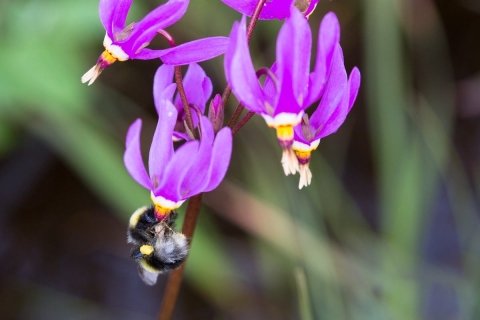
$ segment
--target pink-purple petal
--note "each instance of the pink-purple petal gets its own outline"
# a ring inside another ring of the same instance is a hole
[[[189,2],[188,0],[169,0],[168,2],[158,7],[152,11],[140,21],[134,25],[134,29],[130,38],[124,42],[123,48],[129,51],[133,55],[137,54],[138,49],[151,41],[156,36],[159,29],[163,29],[175,23],[183,16],[187,9]]]
[[[249,51],[246,34],[246,20],[243,16],[241,23],[235,22],[230,35],[231,42],[226,53],[224,62],[227,79],[235,95],[245,106],[249,110],[258,113],[265,113],[264,103],[266,100],[262,89],[256,75]]]
[[[127,133],[126,142],[126,149],[124,155],[124,163],[128,172],[132,176],[135,181],[147,189],[152,190],[152,184],[149,178],[144,165],[141,152],[140,143],[140,134],[142,125],[142,121],[138,118],[130,127]]]
[[[196,106],[203,112],[205,109],[205,105],[207,100],[210,96],[212,92],[212,84],[210,79],[206,75],[203,69],[196,63],[190,64],[183,80],[183,83],[188,102]],[[174,103],[177,106],[181,106],[180,96],[177,93]]]
[[[350,91],[350,95],[349,102],[348,111],[350,111],[356,99],[360,87],[361,77],[360,72],[357,67],[354,67],[350,75],[349,81]]]
[[[190,160],[195,164],[187,172],[181,186],[181,194],[192,196],[203,191],[198,189],[204,180],[209,168],[211,160],[213,144],[214,133],[212,125],[206,116],[202,116],[200,120],[202,135],[200,145],[197,154]]]
[[[292,7],[290,16],[281,28],[277,41],[277,74],[280,86],[280,90],[275,111],[276,114],[283,112],[299,113],[302,109],[299,107],[303,105],[303,99],[307,96],[309,71],[310,63],[311,41],[311,33],[310,28],[305,18],[297,8]]]
[[[230,43],[230,39],[226,37],[212,37],[208,38],[205,38],[189,42],[164,50],[157,56],[166,64],[173,65],[183,65],[208,60],[225,53]]]
[[[331,134],[337,131],[340,126],[342,125],[345,120],[348,113],[348,107],[349,95],[346,91],[341,100],[338,104],[336,108],[330,117],[325,123],[321,130],[317,134],[313,140],[322,138]],[[347,86],[347,90],[349,89]]]
[[[319,105],[316,110],[312,115],[310,119],[310,125],[315,129],[321,128],[330,117],[335,110],[346,89],[347,83],[347,76],[344,65],[342,49],[339,44],[337,44],[332,62],[332,66],[325,92]]]
[[[322,21],[320,26],[318,38],[317,53],[314,71],[310,76],[310,85],[309,94],[305,102],[305,104],[309,105],[318,100],[322,96],[327,80],[328,74],[330,73],[331,63],[336,44],[340,42],[340,26],[337,17],[333,12],[329,12],[325,16]]]
[[[232,149],[232,134],[230,128],[226,127],[221,129],[216,136],[213,148],[210,166],[205,180],[209,182],[202,187],[204,193],[212,190],[216,188],[224,178],[228,168],[230,161]]]
[[[165,99],[171,99],[173,95],[169,97],[166,97],[164,92],[173,82],[174,70],[174,66],[162,65],[157,70],[154,77],[153,92],[154,97],[155,105],[160,105],[160,100]],[[175,87],[173,90],[175,90],[176,86]]]
[[[160,57],[166,53],[166,49],[159,49],[153,50],[148,48],[144,48],[136,52],[132,58],[139,60],[150,60],[155,59]]]
[[[100,20],[108,35],[111,39],[113,39],[112,24],[113,17],[115,9],[116,6],[119,1],[120,0],[100,0],[99,5],[99,14]]]
[[[177,110],[169,100],[162,100],[156,105],[159,118],[152,142],[149,155],[149,166],[150,178],[153,182],[157,181],[157,184],[161,180],[165,173],[164,171],[167,164],[171,159],[174,153],[172,139],[173,130],[177,117]]]
[[[360,81],[360,74],[357,68],[354,68],[350,75],[346,89],[339,104],[334,112],[326,122],[324,126],[315,139],[321,138],[329,135],[337,131],[339,127],[343,124],[352,106],[356,96],[358,92]]]
[[[261,13],[259,18],[265,20],[277,19],[282,20],[289,16],[290,12],[290,8],[293,4],[294,0],[273,0],[271,1],[267,1],[262,9]],[[258,2],[258,0],[222,0],[225,4],[244,15],[251,16],[253,13]]]
[[[123,30],[125,27],[125,22],[133,0],[118,0],[116,5],[115,8],[112,19],[112,28],[113,34]]]
[[[194,166],[195,164],[192,160],[195,156],[199,147],[199,142],[196,140],[192,140],[187,142],[178,149],[174,154],[167,165],[163,168],[164,172],[163,178],[160,182],[158,187],[154,191],[155,196],[162,196],[172,201],[176,202],[187,198],[187,196],[181,193],[180,187],[190,167]],[[172,145],[171,138],[169,143]]]
[[[191,140],[187,133],[182,132],[174,131],[172,137],[175,140],[173,141],[178,141],[183,140],[187,141]]]

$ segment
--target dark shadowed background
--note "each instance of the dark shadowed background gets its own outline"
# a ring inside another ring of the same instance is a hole
[[[323,139],[312,159],[313,185],[298,191],[298,176],[284,177],[274,131],[266,127],[262,118],[255,117],[235,136],[233,157],[225,183],[205,197],[174,319],[480,319],[480,232],[479,209],[480,175],[480,3],[476,0],[362,0],[321,0],[309,21],[316,46],[319,23],[326,12],[334,10],[340,21],[347,72],[357,65],[363,76],[358,100],[339,132]],[[0,1],[0,319],[156,319],[167,277],[161,275],[156,286],[148,287],[138,278],[135,262],[130,259],[125,233],[129,216],[136,208],[150,203],[149,192],[136,184],[124,168],[122,158],[127,127],[137,118],[143,118],[142,147],[146,157],[156,122],[152,93],[153,77],[160,60],[118,62],[106,70],[90,88],[80,82],[80,77],[93,66],[102,51],[104,32],[98,17],[98,0]],[[208,36],[228,35],[233,22],[241,16],[217,0],[192,0],[186,15],[168,30],[180,43]],[[280,21],[259,21],[250,46],[256,68],[272,65]],[[223,56],[201,64],[214,83],[214,94],[222,91],[225,84]],[[135,0],[127,22],[136,21],[164,1]],[[150,47],[165,48],[166,42],[157,37]],[[231,114],[237,102],[232,96],[226,112]]]

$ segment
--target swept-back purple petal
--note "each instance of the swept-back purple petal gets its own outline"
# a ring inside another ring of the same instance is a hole
[[[339,44],[337,44],[334,56],[332,62],[332,66],[325,92],[319,105],[310,118],[310,125],[316,130],[324,126],[327,121],[335,110],[346,89],[347,83],[347,76],[344,65],[342,49]]]
[[[164,108],[165,101],[168,101],[170,104],[176,89],[176,85],[177,84],[173,83],[169,85],[162,91],[154,89],[154,102],[157,113],[158,115],[160,112],[160,108]]]
[[[228,168],[230,161],[232,149],[232,134],[230,128],[226,127],[221,129],[216,136],[215,141],[213,146],[212,155],[210,166],[205,180],[209,182],[202,187],[202,192],[208,192],[216,188],[221,182],[224,178]]]
[[[117,32],[122,31],[125,27],[125,22],[133,0],[118,0],[115,9],[112,20],[112,30],[114,35]]]
[[[180,190],[181,194],[187,196],[192,196],[201,192],[198,188],[205,179],[208,172],[210,163],[212,158],[212,153],[214,134],[213,128],[211,123],[206,116],[201,116],[200,123],[202,130],[202,135],[200,145],[197,153],[194,159],[190,158],[194,165],[186,172],[185,178],[182,182]]]
[[[270,105],[274,106],[276,101],[276,97],[278,94],[277,87],[275,86],[279,85],[277,80],[276,73],[277,68],[276,67],[276,63],[274,63],[270,69],[271,72],[275,75],[276,79],[272,80],[270,76],[268,75],[267,74],[265,78],[263,92],[264,90],[265,97]]]
[[[99,14],[100,20],[108,35],[113,40],[112,23],[113,17],[115,9],[116,6],[119,1],[120,0],[100,0],[99,5]]]
[[[277,41],[277,72],[280,88],[275,114],[283,112],[290,112],[297,113],[302,110],[298,107],[303,105],[303,101],[306,97],[308,86],[308,81],[310,61],[311,43],[311,32],[307,21],[300,11],[296,8],[292,7],[290,16],[281,28]]]
[[[141,119],[137,119],[130,127],[127,133],[126,142],[126,149],[124,155],[124,163],[129,173],[135,181],[147,189],[151,191],[153,187],[149,178],[144,165],[141,153],[140,142],[140,135],[142,124]]]
[[[322,138],[331,134],[337,131],[339,127],[343,124],[348,113],[348,109],[349,95],[346,91],[333,113],[330,117],[326,122],[322,128],[317,134],[314,139]],[[349,90],[348,86],[346,90]]]
[[[165,173],[165,168],[172,157],[174,152],[172,140],[173,129],[177,118],[177,110],[169,100],[161,100],[157,108],[159,118],[152,142],[149,155],[149,169],[151,181],[156,185],[162,180]]]
[[[310,76],[310,87],[308,97],[305,102],[306,105],[310,105],[321,97],[324,91],[328,75],[330,73],[331,63],[336,44],[340,42],[340,26],[337,17],[333,12],[329,12],[323,19],[320,25],[317,48],[317,53],[314,71]]]
[[[165,89],[173,83],[174,67],[166,65],[161,65],[157,70],[154,77],[153,91],[155,104],[159,104],[161,99],[168,99],[168,97],[165,97],[164,94]]]
[[[330,117],[320,132],[318,133],[316,138],[324,137],[333,133],[337,131],[339,127],[343,124],[352,106],[356,96],[358,92],[360,81],[360,74],[356,68],[351,72],[348,82],[347,87],[338,106],[334,112]],[[349,104],[352,103],[352,105]]]
[[[359,89],[361,80],[361,77],[360,72],[357,67],[356,68],[355,66],[350,75],[349,81],[350,93],[348,111],[350,111],[353,106],[354,103],[358,94]]]
[[[185,141],[189,141],[190,140],[190,136],[189,138],[188,134],[182,132],[174,131],[173,134],[172,138],[176,141],[185,140]]]
[[[209,37],[185,43],[162,51],[158,56],[165,64],[174,65],[183,65],[208,60],[225,53],[230,43],[230,39],[226,37]]]
[[[273,0],[271,1],[267,1],[262,9],[261,13],[259,18],[265,20],[277,19],[282,20],[289,16],[290,12],[290,8],[293,4],[294,0]],[[251,16],[252,15],[257,4],[259,0],[222,0],[225,4],[231,7],[235,10],[245,15]]]
[[[191,159],[195,157],[199,147],[199,142],[196,140],[191,140],[182,145],[174,154],[170,161],[164,169],[163,179],[153,193],[157,196],[161,195],[171,201],[179,201],[186,198],[186,195],[181,195],[180,187],[184,179],[186,174],[189,170],[189,169],[196,164]]]
[[[184,87],[188,102],[195,105],[203,112],[205,109],[205,105],[207,100],[210,96],[212,92],[212,84],[210,79],[206,75],[203,69],[196,63],[190,64],[183,81]],[[180,97],[177,93],[174,103],[176,105],[182,105],[181,102]]]
[[[124,50],[130,57],[135,56],[139,48],[144,46],[149,43],[156,36],[158,29],[163,29],[171,25],[180,19],[186,11],[188,6],[189,0],[171,0],[166,3],[158,7],[152,11],[140,21],[134,25],[133,31],[130,37],[122,43],[122,47]]]
[[[204,100],[202,105],[203,105],[202,113],[204,111],[206,106],[207,102],[212,94],[213,88],[212,82],[209,77],[205,77],[203,81],[202,80],[203,98]]]
[[[265,97],[262,89],[256,75],[250,55],[246,35],[246,19],[244,16],[240,23],[235,22],[230,35],[231,42],[226,53],[224,62],[226,75],[227,80],[236,96],[245,106],[248,110],[258,113],[265,113],[264,107]]]

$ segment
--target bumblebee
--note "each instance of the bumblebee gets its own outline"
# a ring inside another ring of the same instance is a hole
[[[132,215],[129,221],[129,226],[127,232],[127,242],[134,244],[142,244],[147,243],[152,241],[155,235],[155,229],[158,225],[162,224],[167,227],[171,230],[173,230],[175,226],[175,221],[178,215],[175,211],[171,211],[167,218],[161,221],[158,220],[155,215],[155,205],[145,206],[136,210]]]
[[[154,285],[159,274],[170,271],[180,266],[185,260],[188,254],[189,248],[189,244],[188,240],[183,233],[174,230],[175,222],[178,215],[173,210],[165,220],[160,221],[155,217],[154,206],[146,206],[135,211],[130,219],[129,226],[127,232],[127,242],[134,244],[131,254],[131,258],[137,261],[138,265],[139,274],[143,281],[148,285]]]

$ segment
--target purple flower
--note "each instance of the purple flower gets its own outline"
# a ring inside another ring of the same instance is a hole
[[[190,64],[183,80],[183,84],[186,96],[189,103],[192,107],[192,111],[199,111],[192,113],[192,118],[195,128],[198,123],[198,118],[197,114],[204,114],[207,102],[211,95],[213,89],[211,80],[206,75],[203,69],[196,63]],[[174,129],[173,138],[174,141],[186,140],[190,139],[187,133],[185,122],[186,115],[184,111],[182,102],[179,94],[177,94],[173,100],[173,104],[177,108],[178,116]],[[163,65],[157,69],[154,79],[154,91],[162,90],[173,83],[174,67],[169,65]]]
[[[343,124],[356,99],[360,85],[360,72],[356,67],[353,69],[347,82],[345,70],[343,63],[343,55],[338,44],[333,58],[331,71],[326,88],[320,103],[310,118],[305,114],[301,123],[294,128],[294,140],[292,148],[295,152],[299,163],[299,171],[300,175],[299,190],[311,183],[312,175],[309,166],[312,151],[316,149],[320,143],[320,139],[333,133]],[[346,88],[343,92],[337,89],[346,83]]]
[[[231,43],[225,55],[225,63],[226,77],[234,93],[247,109],[261,115],[269,126],[277,129],[277,138],[283,149],[282,163],[285,174],[295,173],[298,169],[298,161],[291,147],[294,139],[294,132],[293,127],[300,123],[304,114],[304,110],[322,97],[330,72],[334,52],[342,49],[338,46],[340,30],[337,18],[333,13],[327,14],[323,20],[320,27],[316,60],[314,71],[310,74],[311,31],[305,18],[297,8],[292,6],[290,16],[286,20],[280,31],[277,41],[277,60],[270,70],[263,86],[259,82],[252,63],[245,34],[246,24],[244,17],[239,25],[237,21],[233,27],[230,35]],[[346,83],[336,83],[334,91],[339,95],[343,94],[346,86]]]
[[[140,145],[141,120],[137,119],[128,130],[126,141],[126,150],[124,156],[124,162],[127,169],[136,182],[151,191],[151,198],[156,207],[157,217],[161,219],[164,215],[180,206],[186,199],[202,192],[207,192],[215,189],[224,178],[229,164],[232,148],[232,133],[228,127],[221,129],[215,137],[212,125],[206,116],[200,116],[201,140],[190,140],[174,151],[172,139],[173,130],[177,119],[177,110],[171,101],[175,88],[175,84],[168,84],[162,87],[158,82],[154,90],[154,96],[155,104],[159,118],[150,149],[148,165],[150,166],[148,175],[142,159]]]
[[[201,39],[164,50],[153,50],[146,48],[159,30],[168,27],[180,19],[187,9],[190,0],[171,0],[153,10],[140,21],[125,25],[127,15],[133,0],[100,0],[99,9],[100,20],[106,31],[103,44],[106,50],[100,55],[95,66],[82,76],[82,82],[92,84],[104,69],[118,60],[123,61],[130,59],[137,59],[146,60],[160,58],[165,64],[179,65],[206,60],[224,53],[229,42],[227,37],[216,37]]]
[[[290,9],[292,5],[296,6],[305,16],[309,16],[315,8],[319,0],[272,0],[265,3],[258,19],[267,20],[275,19],[282,20],[286,18],[290,15]],[[258,0],[221,0],[227,5],[244,15],[251,16],[253,13],[258,3]]]

